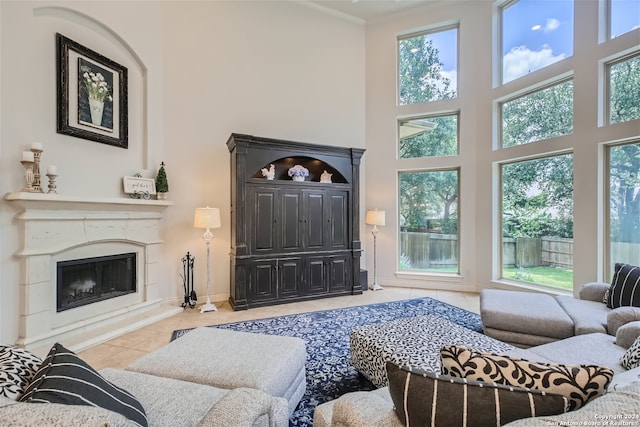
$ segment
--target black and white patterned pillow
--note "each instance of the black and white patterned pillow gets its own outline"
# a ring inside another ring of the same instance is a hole
[[[22,348],[13,346],[0,345],[0,395],[11,399],[16,400],[22,395],[25,388],[30,382],[41,364],[42,360],[34,354]]]
[[[632,369],[640,367],[640,335],[629,348],[622,357],[620,361],[621,365],[627,369]]]
[[[83,405],[103,408],[120,414],[142,427],[148,427],[148,421],[144,409],[135,397],[123,389],[118,387],[105,379],[74,353],[57,342],[51,349],[41,366],[19,400],[24,402],[47,403],[55,403],[71,405]]]
[[[592,365],[566,365],[535,362],[524,359],[491,353],[480,352],[467,347],[447,345],[441,348],[441,369],[443,374],[476,381],[495,382],[499,384],[530,388],[564,396],[569,399],[571,411],[577,409],[589,401],[605,393],[607,387],[614,375],[613,370],[607,367]]]
[[[394,410],[405,426],[453,426],[482,427],[499,426],[519,419],[564,413],[568,410],[568,400],[563,396],[550,394],[537,390],[473,381],[436,374],[431,372],[408,367],[400,367],[388,361],[386,366],[389,383],[389,390],[394,406]]]
[[[640,307],[640,267],[622,263],[616,263],[615,265],[613,278],[608,297],[607,304],[608,308],[617,308],[623,306],[629,306]]]

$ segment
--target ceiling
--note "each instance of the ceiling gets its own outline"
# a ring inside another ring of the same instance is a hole
[[[309,2],[322,8],[338,12],[367,22],[376,20],[388,15],[442,0],[309,0]]]

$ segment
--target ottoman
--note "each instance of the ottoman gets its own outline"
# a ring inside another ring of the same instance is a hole
[[[353,330],[350,335],[351,364],[377,387],[385,387],[388,383],[385,366],[387,361],[422,369],[437,373],[440,373],[440,349],[444,344],[463,345],[482,351],[502,353],[515,348],[510,345],[463,327],[437,316],[416,316],[378,324],[369,325]]]
[[[544,344],[570,337],[575,335],[574,322],[560,305],[555,298],[547,294],[490,289],[481,291],[480,296],[480,313],[485,334],[495,338],[523,348]]]
[[[201,327],[188,332],[167,345],[144,356],[128,366],[127,370],[203,384],[225,389],[233,389],[241,387],[260,389],[276,397],[284,397],[288,402],[289,414],[292,414],[306,390],[306,379],[305,364],[307,355],[304,341],[297,338],[232,331],[209,327]]]

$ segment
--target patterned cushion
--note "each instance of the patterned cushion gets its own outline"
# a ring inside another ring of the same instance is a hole
[[[620,361],[621,365],[627,369],[632,369],[640,367],[640,335],[624,354]]]
[[[602,395],[605,391],[614,374],[613,370],[607,367],[592,365],[564,365],[535,362],[510,356],[479,352],[462,346],[443,346],[441,352],[442,374],[463,378],[470,380],[492,382],[519,387],[525,387],[565,396],[570,400],[570,410],[577,409],[590,400]]]
[[[387,370],[389,381],[389,391],[399,418],[407,426],[457,426],[478,427],[499,426],[518,419],[563,413],[568,410],[568,400],[563,396],[555,395],[536,390],[473,381],[445,376],[408,367],[402,368],[388,361]]]
[[[99,407],[119,413],[139,425],[145,427],[149,424],[144,409],[134,396],[106,380],[74,353],[68,350],[57,342],[51,349],[40,368],[36,373],[33,380],[19,400],[27,402],[48,403],[56,403],[72,405],[83,405]]]
[[[640,307],[640,267],[621,263],[616,263],[615,265],[613,278],[609,293],[607,304],[608,308],[615,308],[623,306],[631,306]]]
[[[2,396],[16,400],[21,396],[25,388],[29,383],[36,372],[42,361],[39,357],[24,349],[13,346],[0,345],[0,396]]]

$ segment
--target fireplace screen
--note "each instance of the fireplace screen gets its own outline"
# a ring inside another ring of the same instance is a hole
[[[136,292],[136,253],[122,254],[57,262],[57,312]]]

